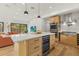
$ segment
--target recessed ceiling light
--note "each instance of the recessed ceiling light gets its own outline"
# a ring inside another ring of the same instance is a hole
[[[13,18],[16,18],[14,15]]]
[[[25,5],[25,3],[22,3],[22,5]]]
[[[50,6],[49,9],[50,7],[50,9],[54,7]]]

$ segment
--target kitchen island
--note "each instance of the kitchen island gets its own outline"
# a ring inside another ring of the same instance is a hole
[[[43,40],[42,40],[43,38],[42,38],[43,36],[50,36],[49,41],[51,43],[49,44],[49,50],[52,49],[54,47],[54,42],[55,42],[55,34],[54,33],[44,32],[40,34],[28,33],[28,34],[15,34],[15,35],[9,35],[9,37],[11,37],[12,40],[13,40],[14,44],[12,47],[10,46],[11,48],[9,48],[9,49],[12,49],[10,50],[8,55],[15,55],[15,56],[42,56],[43,55],[43,52],[42,52],[43,51]],[[8,49],[4,49],[4,51],[8,50]],[[7,55],[8,52],[5,54],[4,55]],[[9,47],[9,46],[8,47]],[[12,51],[11,51],[12,50]],[[5,53],[5,52],[4,52]]]

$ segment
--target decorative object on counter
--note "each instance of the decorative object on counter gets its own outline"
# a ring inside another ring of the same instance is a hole
[[[72,19],[72,13],[71,13],[64,15],[64,21],[62,21],[63,25],[72,26],[76,24],[77,22],[77,20],[76,19]]]
[[[31,32],[36,32],[36,26],[31,26],[30,29]]]
[[[35,33],[40,34],[43,32],[41,30],[36,30],[38,31]]]

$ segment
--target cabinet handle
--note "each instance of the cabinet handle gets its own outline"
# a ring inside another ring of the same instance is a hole
[[[39,39],[38,39],[34,41],[39,41]]]
[[[33,48],[36,49],[40,46],[36,46],[36,47]]]
[[[39,56],[39,55],[40,54],[36,55]]]

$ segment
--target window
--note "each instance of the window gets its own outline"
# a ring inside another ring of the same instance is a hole
[[[4,23],[2,22],[0,22],[0,32],[3,32],[4,30]]]
[[[15,23],[11,23],[11,32],[23,33],[27,33],[27,24],[23,24]]]

